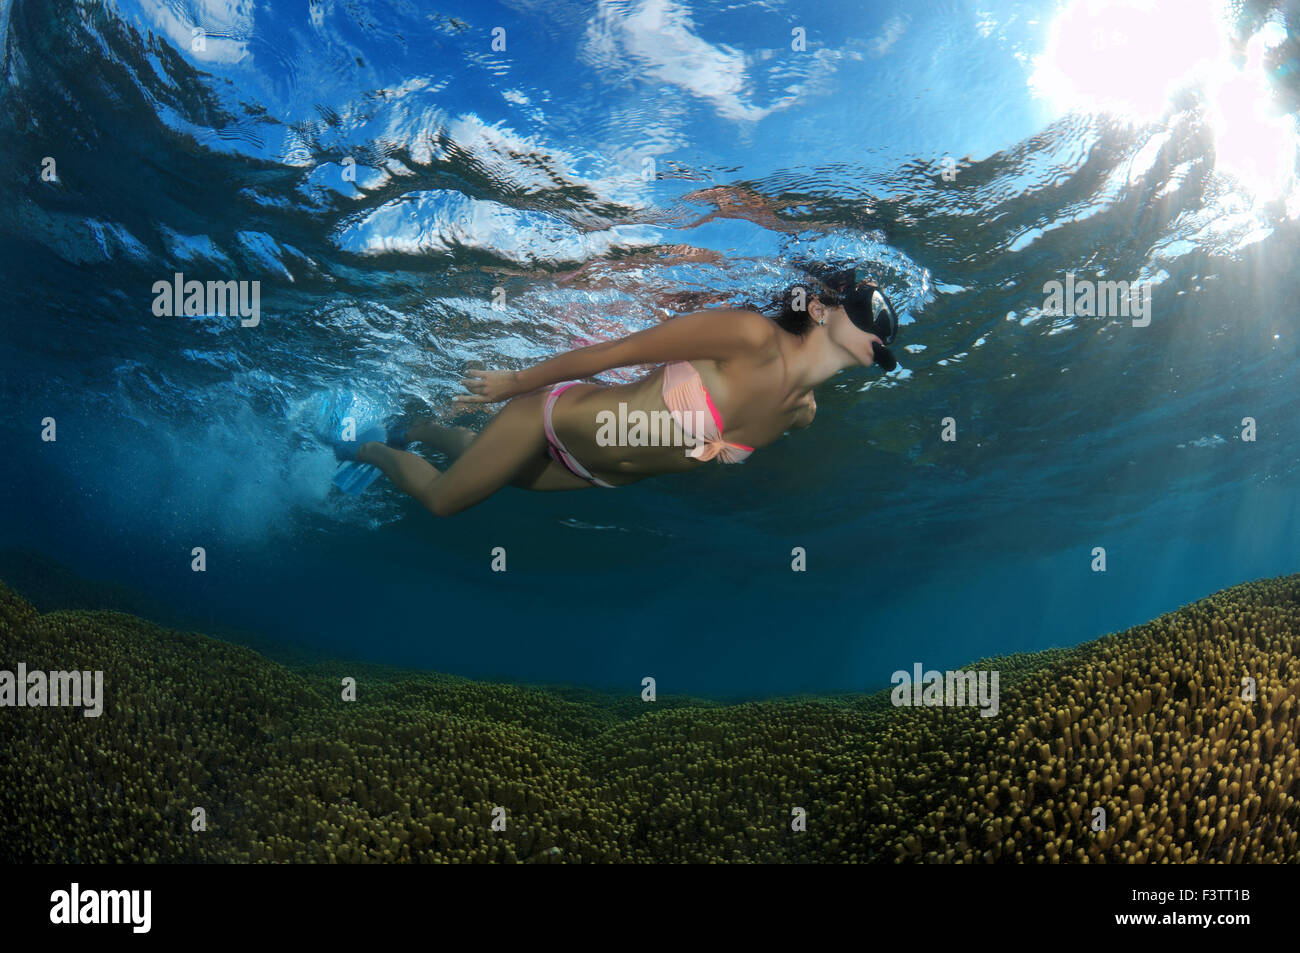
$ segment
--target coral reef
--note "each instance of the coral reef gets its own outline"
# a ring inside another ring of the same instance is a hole
[[[986,660],[967,666],[1001,671],[1000,711],[990,719],[969,708],[892,708],[887,694],[723,705],[677,698],[648,703],[584,690],[543,690],[347,663],[277,664],[242,646],[165,629],[121,613],[77,610],[40,613],[0,583],[0,668],[103,669],[106,699],[103,717],[86,719],[78,709],[3,709],[5,758],[0,759],[0,859],[9,862],[486,862],[932,861],[939,862],[1296,861],[1299,809],[1300,575],[1239,585],[1136,628],[1071,649]],[[340,679],[357,678],[357,701],[342,701]],[[193,807],[205,808],[207,830],[190,830]],[[795,808],[806,810],[807,830],[791,830]],[[505,808],[505,830],[492,828],[497,807]],[[1255,697],[1243,697],[1243,678],[1254,680]]]

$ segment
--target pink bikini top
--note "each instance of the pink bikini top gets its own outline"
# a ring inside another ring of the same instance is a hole
[[[662,392],[664,401],[674,420],[695,444],[688,452],[689,456],[704,461],[716,459],[724,463],[742,463],[755,449],[751,447],[726,441],[722,437],[724,429],[722,417],[711,399],[699,373],[689,361],[677,361],[665,365]]]

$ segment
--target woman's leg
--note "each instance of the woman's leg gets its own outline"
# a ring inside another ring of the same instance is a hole
[[[378,442],[367,442],[357,448],[356,460],[373,465],[380,469],[399,490],[422,501],[421,496],[432,483],[441,477],[441,472],[426,460],[416,454],[398,450]]]
[[[513,399],[489,423],[482,433],[470,441],[458,458],[445,472],[441,472],[419,456],[372,442],[358,448],[357,459],[375,465],[389,477],[397,488],[409,494],[437,516],[451,515],[474,505],[520,477],[530,484],[539,477],[538,464],[543,461],[546,445],[542,416],[546,392],[534,392]]]
[[[510,482],[513,486],[534,491],[557,491],[589,488],[591,484],[575,475],[543,453],[534,461],[523,465]],[[431,420],[423,420],[412,425],[406,432],[407,439],[419,442],[448,456],[452,462],[458,459],[478,436],[477,432],[465,427],[455,427],[443,425]]]
[[[431,420],[425,420],[412,425],[406,432],[406,440],[421,442],[439,452],[446,454],[454,462],[469,446],[478,435],[475,431],[465,427],[451,427],[439,424]]]

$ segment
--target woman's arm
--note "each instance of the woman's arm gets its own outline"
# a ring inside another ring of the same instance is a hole
[[[681,316],[623,338],[567,352],[520,371],[469,371],[461,383],[473,393],[456,397],[459,402],[492,403],[562,381],[586,378],[612,368],[645,364],[658,364],[679,360],[706,359],[727,361],[760,348],[769,340],[774,326],[769,320],[754,312],[729,309],[715,309]]]

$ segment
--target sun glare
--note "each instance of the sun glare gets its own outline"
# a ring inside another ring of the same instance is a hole
[[[1234,178],[1258,198],[1270,201],[1296,185],[1297,126],[1293,118],[1279,112],[1269,87],[1264,61],[1266,51],[1287,38],[1283,26],[1271,22],[1248,42],[1245,65],[1236,64],[1228,40],[1227,5],[1221,0],[1076,0],[1065,7],[1051,26],[1044,51],[1036,60],[1030,86],[1061,112],[1103,112],[1136,124],[1157,122],[1168,112],[1173,94],[1183,88],[1195,89],[1214,134],[1216,170]]]
[[[1264,53],[1272,44],[1262,30],[1248,42],[1245,68],[1240,70],[1228,69],[1210,96],[1210,118],[1215,134],[1216,168],[1236,177],[1258,197],[1268,199],[1279,197],[1295,180],[1298,137],[1294,118],[1279,111],[1273,101],[1264,66]]]

